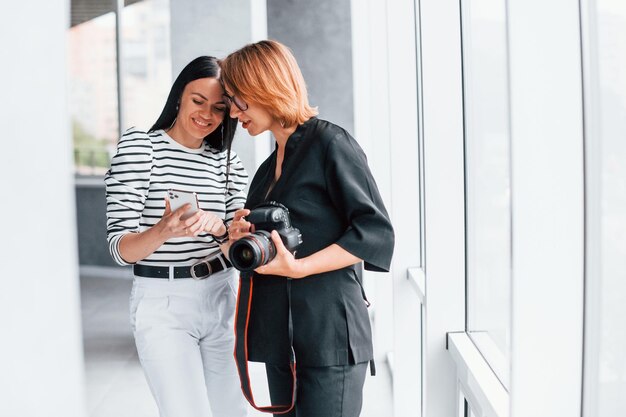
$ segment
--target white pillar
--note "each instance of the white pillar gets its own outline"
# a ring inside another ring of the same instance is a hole
[[[415,4],[414,0],[387,0],[385,13],[387,33],[389,137],[387,137],[390,154],[389,166],[391,175],[390,187],[392,203],[391,212],[396,238],[393,265],[393,404],[395,417],[411,417],[419,414],[422,407],[422,321],[420,300],[408,277],[408,268],[424,267],[421,258],[421,238],[422,232],[420,218],[420,162],[418,112],[418,59],[416,53],[416,25]]]
[[[28,417],[53,416],[75,417],[84,416],[83,385],[83,358],[81,340],[75,214],[74,180],[66,85],[66,47],[69,11],[69,2],[57,0],[34,0],[30,2],[14,1],[4,7],[5,17],[0,28],[0,48],[3,60],[0,70],[3,98],[0,102],[0,122],[3,128],[2,150],[0,154],[0,167],[2,230],[0,249],[1,266],[0,317],[1,340],[0,349],[0,415]]]
[[[456,370],[450,355],[446,350],[446,332],[465,331],[465,252],[463,108],[459,0],[421,0],[421,32],[424,146],[425,228],[426,315],[425,334],[425,417],[442,417],[453,416],[456,408]]]
[[[557,417],[580,415],[581,404],[584,262],[583,148],[581,48],[579,3],[566,0],[509,0],[508,5],[510,73],[512,158],[512,231],[513,239],[511,404],[513,417],[545,415]]]

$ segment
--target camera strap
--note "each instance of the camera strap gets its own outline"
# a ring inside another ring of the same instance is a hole
[[[252,273],[241,272],[240,281],[238,294],[237,307],[235,315],[235,350],[234,354],[242,390],[245,397],[252,407],[259,411],[276,414],[284,414],[290,412],[294,407],[296,400],[296,363],[295,352],[293,346],[293,326],[291,304],[291,278],[287,279],[288,308],[289,314],[288,320],[290,347],[290,368],[292,376],[292,400],[290,405],[257,406],[254,399],[252,392],[248,368],[248,359],[247,336],[254,282]]]

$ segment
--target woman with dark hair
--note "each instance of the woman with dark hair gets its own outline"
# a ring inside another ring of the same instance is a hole
[[[252,225],[245,217],[260,204],[273,201],[284,205],[289,211],[291,225],[300,231],[302,240],[295,255],[288,250],[275,230],[270,233],[277,253],[270,262],[241,277],[236,322],[237,330],[236,353],[242,387],[249,402],[256,408],[246,373],[247,360],[265,363],[272,405],[261,409],[288,416],[309,417],[356,417],[360,414],[367,364],[373,359],[372,338],[365,297],[356,266],[363,261],[366,270],[389,271],[394,245],[393,228],[363,151],[349,133],[333,123],[316,118],[317,110],[309,105],[305,83],[295,59],[287,47],[277,42],[267,40],[245,46],[220,62],[226,94],[223,101],[231,104],[230,116],[237,118],[252,136],[270,130],[276,140],[276,149],[260,166],[251,183],[245,209],[238,211],[229,230],[231,242],[245,237],[251,242],[262,240],[250,235]],[[293,383],[294,370],[298,384]]]
[[[223,101],[219,66],[216,58],[201,56],[189,63],[175,80],[160,117],[147,133],[131,127],[122,137],[105,178],[107,206],[107,236],[112,257],[120,265],[133,265],[134,278],[130,301],[131,321],[139,358],[162,417],[245,417],[247,408],[241,394],[232,354],[234,342],[233,325],[237,276],[221,250],[227,246],[227,226],[244,203],[247,175],[238,157],[231,149],[237,121],[229,117],[229,105]],[[198,210],[188,218],[189,203],[173,211],[168,195],[170,190],[196,193]]]

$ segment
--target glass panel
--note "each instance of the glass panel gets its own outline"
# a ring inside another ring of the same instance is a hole
[[[626,161],[626,60],[626,3],[622,0],[596,0],[583,3],[583,13],[588,15],[583,30],[585,41],[585,68],[589,68],[586,84],[585,108],[587,168],[587,247],[588,267],[586,279],[585,380],[585,416],[590,417],[611,417],[624,414],[626,407],[626,328],[623,321],[626,316]]]
[[[123,90],[122,95],[122,118],[123,128],[137,127],[143,130],[148,130],[157,119],[162,110],[171,86],[170,21],[169,0],[147,0],[123,8],[121,30],[122,54],[121,73]]]
[[[118,121],[115,30],[115,14],[110,12],[69,29],[69,61],[70,109],[74,144],[75,170],[77,174],[91,175],[104,173],[108,167],[110,158],[109,153],[118,136]]]
[[[465,132],[467,246],[467,329],[472,339],[503,384],[508,387],[509,374],[511,283],[511,200],[509,112],[505,1],[500,0],[473,0],[462,3],[464,100]]]

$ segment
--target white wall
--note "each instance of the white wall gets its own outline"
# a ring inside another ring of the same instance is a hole
[[[0,30],[0,48],[3,62],[0,71],[3,88],[0,104],[0,121],[3,127],[3,149],[0,153],[0,178],[3,195],[0,211],[3,219],[0,255],[2,263],[0,299],[0,328],[2,332],[0,347],[0,415],[27,417],[33,416],[72,417],[84,415],[83,392],[83,362],[81,341],[72,154],[66,87],[66,44],[69,5],[67,1],[35,0],[30,2],[14,2],[4,8],[4,18]]]

